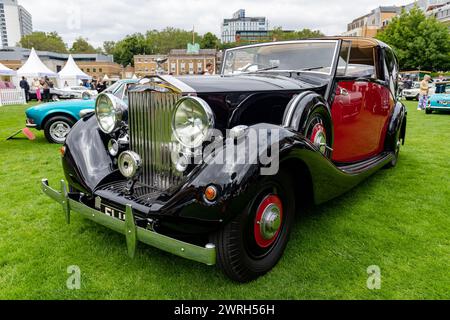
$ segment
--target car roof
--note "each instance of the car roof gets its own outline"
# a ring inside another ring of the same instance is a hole
[[[326,36],[328,37],[315,38],[303,39],[284,41],[279,41],[263,43],[253,44],[240,46],[233,48],[227,49],[231,50],[239,48],[251,47],[261,45],[261,46],[266,45],[285,43],[305,42],[308,41],[350,41],[357,44],[359,46],[369,46],[387,48],[392,49],[387,44],[377,39],[372,38],[360,37],[335,36],[334,36]]]

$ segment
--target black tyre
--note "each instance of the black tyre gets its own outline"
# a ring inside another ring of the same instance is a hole
[[[426,107],[425,112],[427,115],[432,114],[432,110],[428,108],[427,109]]]
[[[414,98],[406,97],[404,98],[408,101],[410,101],[414,100]]]
[[[259,191],[245,211],[239,215],[221,230],[212,236],[211,242],[217,246],[217,261],[218,265],[228,277],[235,281],[243,283],[250,282],[265,274],[274,268],[282,256],[288,242],[289,236],[294,219],[295,207],[295,199],[290,177],[286,173],[280,172],[277,176],[267,177],[262,180],[257,187]]]
[[[392,160],[386,165],[385,169],[393,168],[397,166],[398,161],[401,147],[402,144],[400,134],[398,134],[397,143],[394,152],[394,156]]]
[[[60,99],[58,95],[54,94],[52,96],[52,101],[56,102],[59,101],[60,101]]]
[[[64,116],[56,116],[51,118],[45,123],[44,130],[45,136],[47,140],[51,143],[60,144],[64,144],[66,138],[71,129],[75,123],[75,121],[68,117]]]
[[[328,158],[331,158],[332,154],[332,128],[328,113],[324,106],[321,106],[314,109],[311,113],[308,120],[303,133],[320,151],[323,154]]]

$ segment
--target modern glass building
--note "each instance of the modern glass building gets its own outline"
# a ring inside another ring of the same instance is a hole
[[[20,41],[22,37],[31,33],[33,28],[32,25],[32,17],[30,13],[23,7],[18,4],[17,0],[0,0],[0,47],[9,47],[14,46]]]
[[[246,17],[245,10],[241,9],[233,14],[233,18],[229,19],[224,19],[221,30],[221,37],[222,43],[228,43],[237,41],[236,37],[238,32],[248,32],[252,31],[257,32],[264,32],[269,30],[269,25],[268,21],[266,17]]]

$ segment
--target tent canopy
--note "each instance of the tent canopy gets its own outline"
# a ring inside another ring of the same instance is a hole
[[[34,48],[30,51],[30,55],[28,59],[22,67],[16,72],[19,77],[25,76],[23,77],[30,77],[39,78],[47,76],[48,77],[57,78],[58,74],[52,71],[41,61],[36,52]]]
[[[74,60],[72,56],[70,54],[67,62],[65,66],[59,73],[59,77],[63,80],[68,79],[87,80],[91,80],[92,78],[81,70],[77,65]]]
[[[0,63],[0,76],[15,76],[17,74],[16,71],[13,70],[7,67]]]

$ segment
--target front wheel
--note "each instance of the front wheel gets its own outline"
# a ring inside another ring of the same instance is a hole
[[[295,206],[294,194],[290,177],[285,173],[281,172],[276,176],[266,178],[258,185],[258,192],[245,211],[239,215],[221,230],[212,236],[212,242],[216,245],[218,265],[228,277],[237,282],[245,283],[256,279],[273,269],[282,256],[286,247],[291,229],[294,220]]]
[[[426,107],[425,112],[427,115],[432,114],[432,110],[428,108],[427,109]]]
[[[44,127],[44,131],[46,139],[51,143],[60,144],[64,143],[68,134],[75,123],[72,119],[64,116],[57,116],[52,118],[47,121]]]

